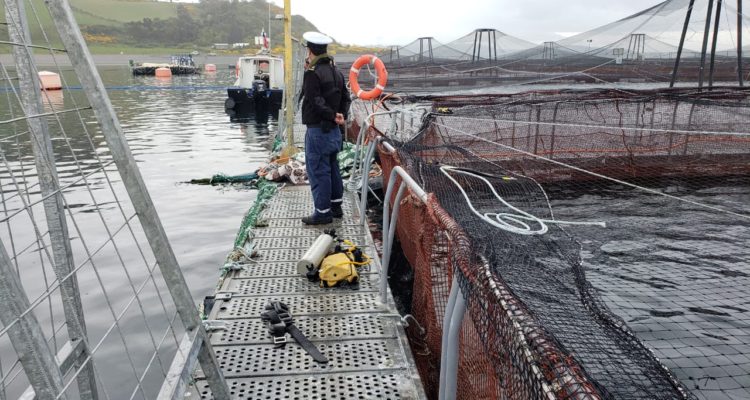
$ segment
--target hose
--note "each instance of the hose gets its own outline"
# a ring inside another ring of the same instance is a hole
[[[490,181],[484,177],[475,173],[455,167],[446,165],[440,167],[440,171],[450,180],[455,184],[462,194],[472,212],[488,224],[512,233],[523,235],[542,235],[548,232],[548,224],[569,225],[585,225],[606,227],[605,222],[580,222],[551,220],[539,218],[510,204],[499,195]],[[476,178],[481,180],[489,186],[494,196],[505,206],[514,211],[501,213],[493,212],[488,212],[483,214],[476,210],[466,192],[459,182],[448,172],[450,171],[454,173]]]

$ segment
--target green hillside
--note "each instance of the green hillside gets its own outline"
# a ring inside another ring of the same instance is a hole
[[[253,42],[253,36],[259,35],[262,28],[268,29],[268,4],[263,0],[256,0],[245,2],[232,2],[225,0],[204,0],[199,4],[173,3],[139,0],[70,0],[77,20],[91,48],[96,52],[157,52],[161,49],[206,49],[215,43]],[[44,31],[54,46],[60,46],[52,21],[44,6],[44,0],[26,0],[32,38],[35,44],[44,44]],[[296,15],[293,19],[293,31],[296,36],[307,30],[317,30],[314,26],[302,17]],[[281,21],[271,21],[271,35],[272,39],[281,38],[283,30]],[[7,40],[7,32],[0,28],[0,40]],[[283,13],[280,8],[272,5],[272,14]],[[1,45],[0,52],[8,52]]]

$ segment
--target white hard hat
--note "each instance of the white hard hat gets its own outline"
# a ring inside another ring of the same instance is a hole
[[[310,44],[318,45],[323,46],[328,45],[334,41],[328,36],[318,32],[310,31],[312,32],[306,32],[302,35],[305,42],[305,45]]]

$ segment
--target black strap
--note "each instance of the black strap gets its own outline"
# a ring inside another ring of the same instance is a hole
[[[286,328],[292,337],[298,342],[300,346],[308,352],[316,362],[321,363],[328,363],[329,361],[318,349],[294,324],[289,324]]]
[[[316,362],[325,363],[329,361],[317,348],[293,323],[293,318],[289,310],[287,305],[278,301],[273,301],[266,305],[265,310],[261,315],[261,319],[268,324],[269,333],[273,336],[273,341],[276,347],[284,347],[287,341],[286,336],[287,331],[300,345],[300,346],[310,354]]]

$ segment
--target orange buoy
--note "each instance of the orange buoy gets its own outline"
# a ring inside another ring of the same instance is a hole
[[[383,61],[374,55],[367,54],[369,55],[362,55],[355,61],[350,70],[349,78],[352,92],[359,98],[365,100],[370,100],[376,98],[382,94],[387,82],[387,72]],[[373,89],[368,91],[361,90],[358,80],[359,73],[361,68],[367,64],[374,66],[378,77],[377,83]]]
[[[217,70],[217,68],[215,64],[207,64],[204,66],[204,70],[207,72],[216,72]]]
[[[62,90],[62,85],[60,75],[56,73],[48,71],[39,71],[38,74],[41,84],[41,90]]]
[[[165,78],[172,77],[172,72],[170,68],[164,67],[160,67],[155,70],[155,76],[158,77]]]

